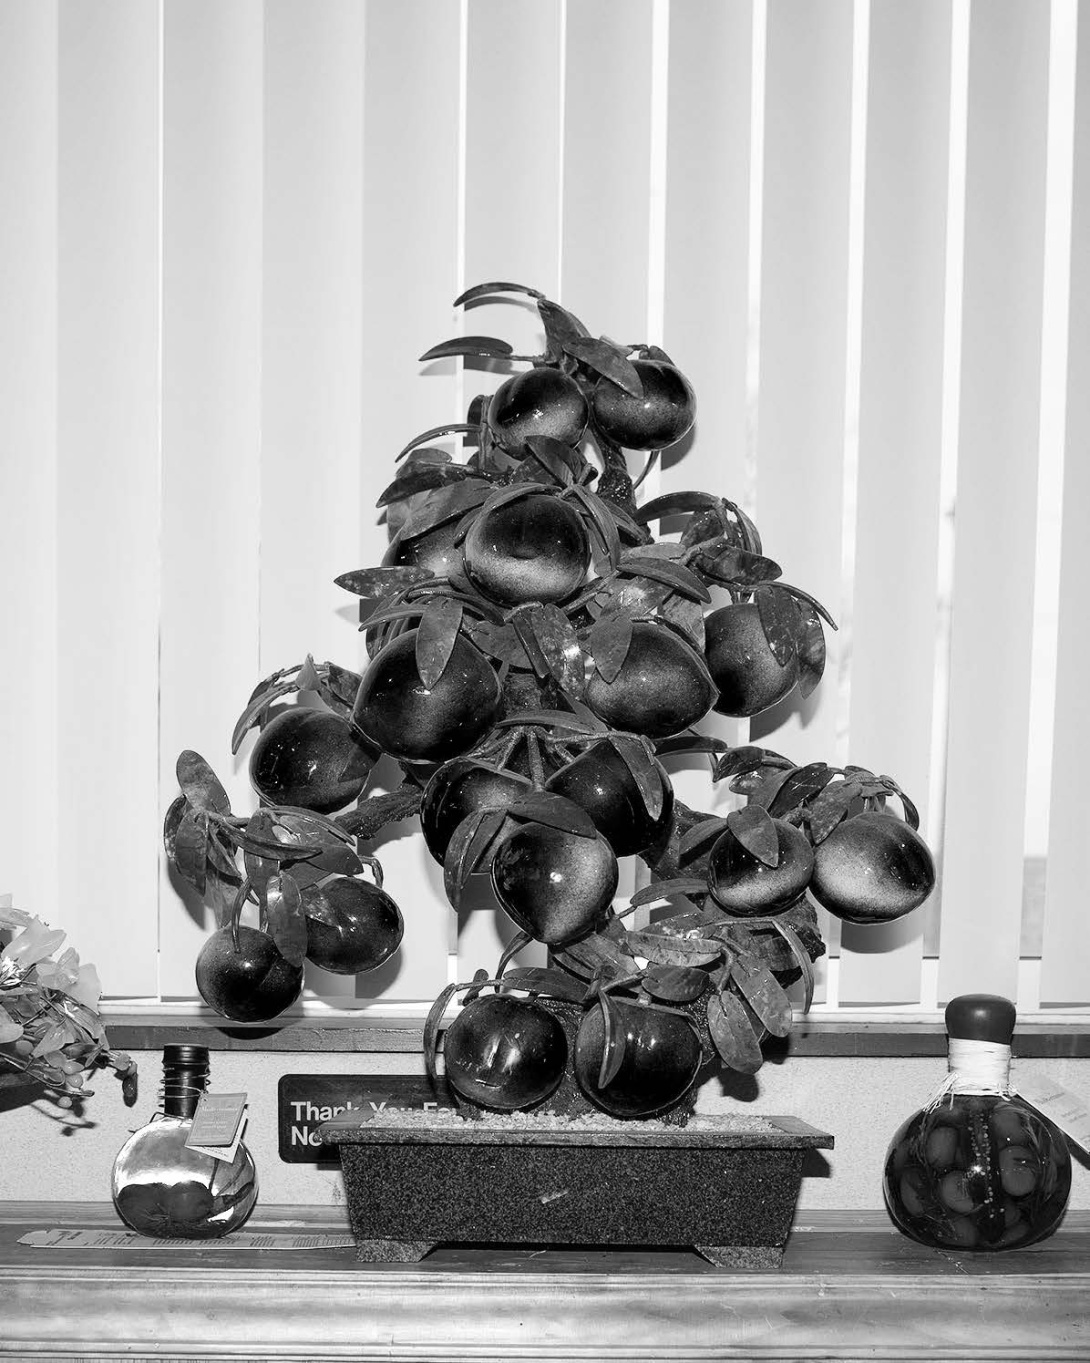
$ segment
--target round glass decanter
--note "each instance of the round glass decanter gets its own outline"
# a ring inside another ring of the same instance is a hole
[[[1046,1117],[1010,1091],[1009,1065],[1016,1010],[1010,1000],[992,995],[961,995],[948,1003],[945,1014],[949,1048],[947,1078],[929,1105],[909,1118],[895,1133],[886,1157],[883,1186],[887,1209],[900,1231],[929,1247],[992,1252],[1022,1247],[1045,1238],[1057,1228],[1068,1202],[1072,1166],[1063,1134]]]
[[[203,1239],[220,1237],[242,1226],[257,1200],[257,1177],[253,1159],[242,1142],[229,1162],[185,1147],[198,1101],[208,1084],[209,1054],[206,1047],[185,1045],[164,1046],[161,1110],[126,1142],[116,1157],[112,1177],[112,1196],[119,1215],[133,1231],[159,1238]]]

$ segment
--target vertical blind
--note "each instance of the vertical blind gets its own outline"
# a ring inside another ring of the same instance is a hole
[[[116,998],[188,999],[208,919],[163,867],[159,835],[180,748],[203,752],[241,809],[252,809],[244,749],[232,760],[229,733],[256,680],[307,655],[362,666],[355,602],[332,584],[339,573],[379,561],[387,538],[374,504],[399,449],[418,431],[462,418],[469,399],[503,380],[494,367],[415,358],[467,322],[450,304],[463,287],[492,278],[531,283],[616,339],[661,343],[691,377],[700,403],[696,439],[647,478],[644,494],[701,487],[736,499],[758,520],[769,554],[837,616],[825,681],[813,697],[749,722],[714,720],[728,742],[762,741],[800,761],[854,762],[895,775],[916,800],[940,865],[940,886],[924,910],[882,929],[825,924],[822,1006],[931,1008],[965,988],[1010,994],[1023,1010],[1090,1005],[1084,843],[1090,818],[1090,724],[1082,694],[1090,663],[1090,546],[1082,522],[1090,488],[1090,17],[1072,0],[594,0],[0,0],[0,391],[3,695],[0,711],[0,880],[22,906],[64,928]],[[398,962],[358,984],[311,972],[312,995],[338,1006],[411,1005],[496,958],[505,930],[487,901],[455,918],[420,839],[399,827],[376,849],[408,927]],[[472,331],[503,335],[522,353],[539,343],[535,314],[511,299],[473,311]],[[725,808],[704,767],[672,763],[681,797],[709,811]]]

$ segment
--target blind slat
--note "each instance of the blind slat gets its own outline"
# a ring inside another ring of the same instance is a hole
[[[935,648],[934,635],[943,384],[943,340],[951,11],[945,0],[928,0],[909,9],[891,0],[877,0],[871,7],[868,87],[862,337],[849,712],[851,761],[894,776],[920,809],[922,828],[927,826]],[[883,927],[842,925],[839,997],[842,1003],[899,1003],[919,1000],[923,918],[920,912]]]
[[[558,299],[560,260],[562,75],[563,68],[561,6],[529,0],[475,0],[469,7],[466,39],[464,197],[464,278],[466,287],[492,281],[509,281],[537,288],[553,299]],[[531,299],[510,294],[500,303],[475,305],[464,313],[466,332],[500,336],[519,353],[539,353],[543,341],[541,323]],[[488,365],[467,361],[465,382],[467,401],[477,391],[492,391],[507,375],[486,373]]]
[[[553,299],[558,299],[560,266],[562,13],[559,4],[542,5],[533,0],[474,0],[468,11],[465,82],[466,108],[464,175],[464,281],[467,287],[490,281],[509,281],[537,288]],[[458,918],[459,979],[467,980],[482,966],[492,970],[517,928],[499,907],[483,875],[465,895]],[[463,328],[467,333],[493,335],[508,341],[518,354],[540,354],[544,340],[541,323],[531,299],[507,294],[502,302],[476,305],[464,313]],[[493,392],[512,370],[484,362],[466,361],[462,388],[466,404],[477,394]],[[518,954],[518,965],[546,964],[547,949],[537,943]],[[439,882],[435,892],[446,902]]]
[[[359,507],[363,434],[359,378],[362,366],[362,265],[359,248],[362,231],[364,11],[350,0],[333,0],[317,9],[303,8],[289,0],[266,0],[264,34],[264,185],[261,518],[260,531],[260,676],[302,661],[307,654],[356,669],[363,655],[356,600],[333,585],[336,575],[363,565]],[[357,979],[320,972],[308,965],[306,983],[321,993],[351,1002],[357,991]]]
[[[627,345],[658,338],[648,336],[650,282],[656,263],[651,261],[652,117],[653,6],[650,0],[605,0],[594,6],[567,4],[566,27],[561,252],[561,301],[582,319],[593,335],[605,335]],[[623,905],[636,889],[637,864],[628,858],[621,865],[616,902]],[[640,456],[632,456],[629,466],[633,473],[643,464]]]
[[[768,6],[765,119],[756,514],[767,554],[783,566],[784,579],[815,595],[836,618],[840,613],[848,257],[848,221],[852,72],[852,6],[849,0],[834,0],[819,7],[802,7],[785,0],[771,0]],[[824,682],[806,702],[791,699],[750,725],[756,742],[776,728],[773,746],[796,761],[835,760],[838,747],[837,705],[841,639],[827,630],[828,659]]]
[[[363,11],[350,0],[334,0],[314,10],[283,0],[265,0],[262,479],[261,486],[261,664],[264,673],[301,661],[307,652],[354,666],[360,649],[355,602],[332,584],[337,574],[360,566],[359,474],[362,441],[360,392],[362,303],[361,258],[363,119]]]
[[[740,503],[746,502],[750,417],[747,383],[751,331],[748,313],[751,260],[750,209],[753,18],[752,4],[725,6],[710,0],[670,8],[664,345],[692,382],[698,401],[697,425],[692,439],[666,455],[662,489],[702,488]]]
[[[663,456],[658,492],[700,489],[749,507],[750,394],[748,388],[751,327],[749,297],[752,260],[750,236],[753,70],[753,7],[750,3],[726,6],[710,0],[670,8],[667,128],[664,333],[662,344],[692,383],[698,403],[695,433]],[[724,784],[712,785],[706,760],[674,758],[668,763],[677,796],[693,808],[723,814],[736,803]],[[700,728],[733,745],[745,741],[748,723],[712,713]],[[714,592],[715,608],[728,603],[727,593]]]
[[[1049,9],[1001,1],[972,9],[970,27],[961,383],[939,990],[941,1000],[969,989],[1017,995],[1032,618],[1040,368]]]
[[[378,564],[388,541],[374,502],[395,474],[394,456],[417,432],[461,419],[454,363],[420,366],[415,362],[428,346],[455,333],[457,324],[450,305],[457,292],[458,192],[458,135],[461,89],[459,7],[435,0],[400,6],[371,0],[366,5],[363,134],[363,313],[361,397],[363,432],[360,455],[361,566]],[[433,870],[415,822],[394,826],[370,849],[381,859],[388,889],[406,918],[402,949],[388,968],[384,999],[433,999],[447,982],[451,921],[449,905],[430,879]],[[377,771],[389,783],[400,779],[400,770],[384,760]],[[363,976],[360,993],[374,987],[375,977]]]
[[[163,205],[162,563],[160,614],[160,815],[177,794],[176,757],[186,747],[201,752],[223,781],[238,813],[257,807],[247,776],[248,747],[234,760],[229,752],[232,726],[258,677],[261,442],[262,122],[262,8],[260,0],[225,7],[212,0],[169,0],[164,8]],[[165,997],[192,995],[194,961],[213,922],[193,890],[171,874],[163,858],[160,921],[160,988]]]
[[[78,905],[78,950],[100,963],[112,993],[144,995],[156,993],[156,913],[160,827],[158,804],[159,388],[159,9],[132,0],[94,9],[64,0],[59,10],[57,679],[58,822],[65,834],[60,869],[60,901]]]
[[[605,0],[594,6],[567,4],[566,30],[561,248],[561,301],[582,319],[593,335],[605,335],[627,345],[657,338],[648,336],[651,275],[657,272],[651,259],[652,119],[653,4],[648,0]],[[622,861],[615,903],[624,904],[635,891],[638,871],[633,859]],[[642,464],[641,456],[630,456],[629,468],[634,474]]]
[[[650,108],[652,0],[601,0],[594,5],[567,5],[561,301],[580,316],[594,335],[605,333],[624,343],[643,340],[647,329],[649,260]]]
[[[1090,463],[1085,456],[1090,444],[1090,258],[1085,247],[1090,233],[1090,21],[1084,8],[1078,13],[1071,235],[1066,421],[1060,598],[1045,916],[1040,983],[1042,1004],[1086,1003],[1090,994],[1086,957],[1085,839],[1090,813],[1090,794],[1084,777],[1090,757],[1090,718],[1085,701],[1085,678],[1090,668],[1090,623],[1085,606],[1085,589],[1090,577],[1090,542],[1085,532],[1085,507],[1090,504]]]
[[[782,566],[785,581],[799,586],[821,601],[836,619],[840,615],[845,424],[849,207],[853,30],[851,0],[835,0],[820,7],[802,7],[785,0],[770,0],[767,9],[763,201],[761,259],[755,513],[767,554]],[[842,638],[826,629],[827,661],[822,685],[804,702],[795,694],[750,722],[750,739],[786,754],[795,762],[836,761],[839,747],[838,698]],[[838,949],[840,925],[821,910],[819,919],[830,953]],[[818,1001],[823,1000],[825,961],[818,964]]]
[[[0,583],[0,632],[7,648],[0,705],[0,746],[8,774],[0,789],[1,873],[16,905],[61,928],[78,928],[78,903],[59,899],[60,828],[50,813],[56,797],[57,752],[56,521],[57,475],[56,423],[57,171],[58,54],[56,4],[26,0],[0,7],[0,190],[5,206],[0,223],[0,443],[5,488],[19,491],[0,500],[0,534],[8,567]],[[83,947],[73,930],[73,944]]]

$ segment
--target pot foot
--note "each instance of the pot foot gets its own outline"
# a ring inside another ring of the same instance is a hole
[[[741,1270],[777,1269],[781,1266],[783,1255],[783,1246],[708,1246],[700,1245],[694,1247],[701,1256],[717,1267]]]
[[[416,1263],[425,1257],[435,1246],[435,1242],[406,1241],[385,1239],[357,1241],[357,1258],[359,1262],[391,1263]]]

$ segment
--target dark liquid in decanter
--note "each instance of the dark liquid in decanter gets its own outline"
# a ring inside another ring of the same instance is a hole
[[[1071,1164],[1064,1136],[1048,1119],[1009,1090],[1010,1050],[1016,1016],[1014,1005],[1000,996],[962,995],[948,1003],[949,1072],[946,1085],[927,1107],[911,1116],[895,1133],[886,1158],[882,1185],[887,1207],[898,1229],[917,1241],[936,1248],[995,1252],[1029,1245],[1053,1233],[1063,1216],[1070,1192]]]

